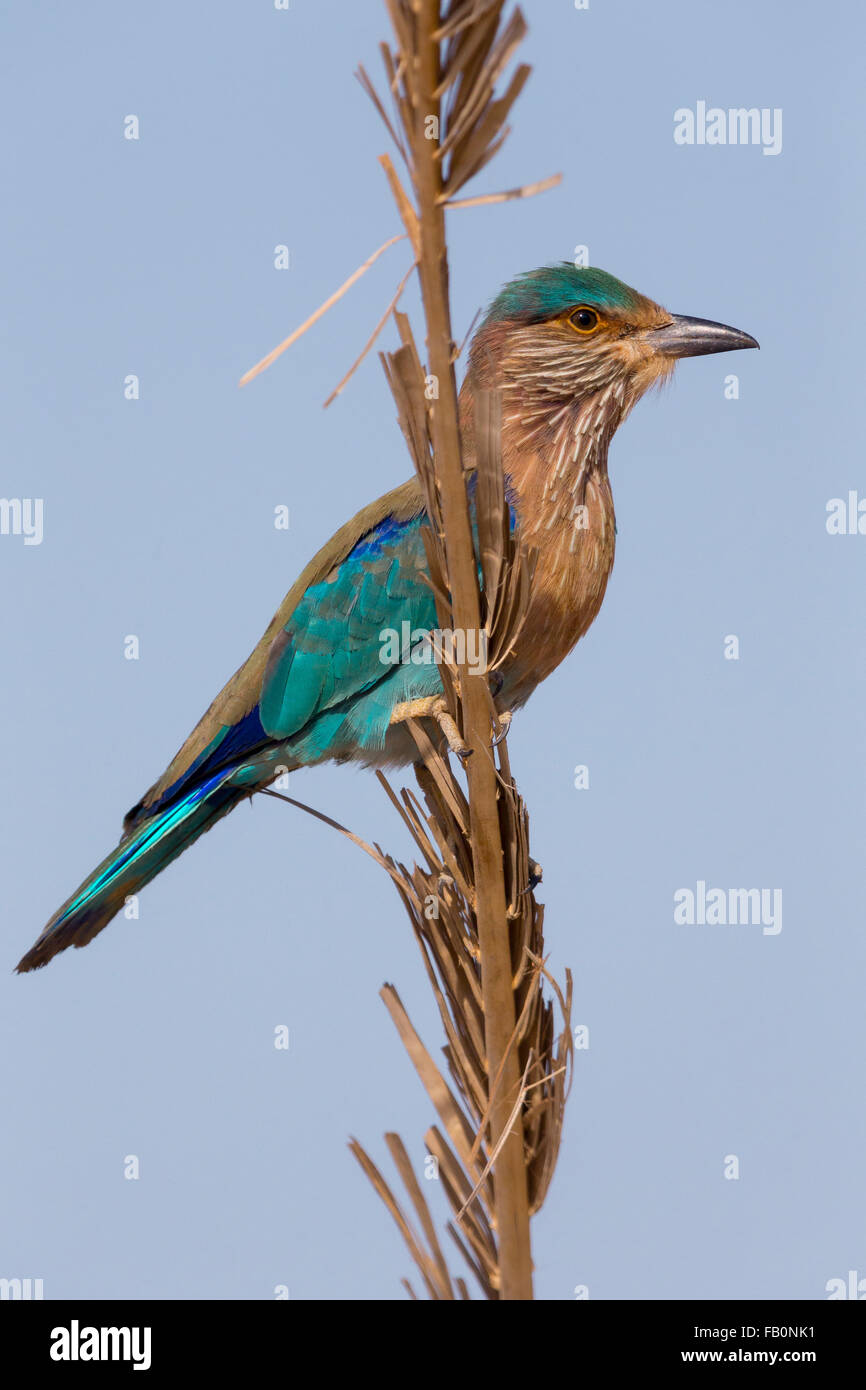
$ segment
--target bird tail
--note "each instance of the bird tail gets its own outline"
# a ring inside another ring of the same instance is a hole
[[[34,945],[18,963],[17,972],[22,973],[44,966],[55,955],[70,945],[83,947],[110,922],[130,896],[137,893],[217,821],[253,790],[249,783],[240,786],[233,780],[237,769],[224,769],[192,789],[184,795],[140,822],[100,864],[50,920]]]

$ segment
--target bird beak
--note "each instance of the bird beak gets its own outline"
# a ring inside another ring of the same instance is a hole
[[[687,316],[674,315],[671,323],[648,334],[647,341],[662,355],[675,358],[703,355],[738,349],[758,348],[759,344],[751,335],[723,324]]]

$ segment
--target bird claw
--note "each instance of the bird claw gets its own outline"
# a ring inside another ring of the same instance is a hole
[[[496,727],[496,722],[494,722],[494,736],[491,743],[492,748],[497,748],[504,740],[509,730],[512,718],[512,711],[505,711],[497,716],[499,728],[497,732]]]

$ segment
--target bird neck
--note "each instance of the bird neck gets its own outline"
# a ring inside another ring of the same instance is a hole
[[[501,441],[503,470],[520,517],[522,537],[529,545],[566,540],[572,552],[578,547],[581,533],[594,528],[590,502],[594,496],[609,498],[609,508],[595,517],[595,527],[605,527],[607,510],[613,525],[613,507],[607,471],[608,449],[613,434],[628,408],[621,383],[606,385],[583,398],[563,398],[506,377],[498,385],[501,407]],[[466,467],[475,466],[475,383],[470,376],[461,391],[461,426]]]
[[[615,388],[602,388],[584,399],[545,400],[506,378],[500,379],[502,462],[511,501],[518,518],[521,543],[533,556],[533,579],[529,608],[511,668],[506,674],[506,697],[514,707],[522,703],[538,682],[555,669],[589,627],[599,611],[613,563],[615,544],[615,515],[607,468],[608,442],[624,412]],[[461,392],[461,425],[465,466],[475,465],[474,388],[470,380]]]

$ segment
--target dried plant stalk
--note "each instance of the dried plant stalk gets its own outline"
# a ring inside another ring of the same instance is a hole
[[[543,913],[533,893],[538,871],[529,856],[528,815],[513,781],[504,740],[494,750],[490,734],[499,721],[488,681],[462,660],[440,665],[447,703],[471,755],[465,767],[467,796],[431,723],[411,719],[408,726],[419,751],[415,769],[420,795],[384,784],[413,838],[423,864],[409,868],[375,849],[398,888],[416,935],[447,1039],[444,1054],[450,1085],[418,1037],[393,986],[381,993],[441,1122],[424,1137],[455,1219],[447,1229],[486,1298],[532,1299],[529,1217],[544,1201],[556,1161],[571,1065],[570,982],[554,988],[563,1019],[558,1033],[552,1003],[543,996]],[[405,315],[394,313],[402,346],[382,359],[432,522],[424,543],[441,626],[484,635],[493,671],[510,653],[526,612],[533,561],[512,532],[500,461],[500,402],[495,392],[475,400],[475,552],[461,445],[448,290],[445,208],[459,189],[491,159],[508,133],[504,122],[530,70],[518,66],[502,97],[495,97],[496,85],[526,29],[519,9],[502,25],[503,0],[452,0],[443,15],[439,0],[386,0],[397,45],[382,50],[395,115],[392,122],[363,69],[359,78],[377,106],[408,169],[414,202],[387,156],[381,161],[416,257],[426,322],[427,371],[436,381],[435,400],[427,399],[424,370]],[[429,1211],[401,1141],[390,1135],[387,1142],[421,1229],[415,1229],[372,1160],[354,1139],[351,1147],[400,1227],[430,1299],[467,1298],[468,1286],[448,1273]]]
[[[473,751],[467,772],[479,942],[482,954],[482,983],[488,1068],[501,1082],[490,1106],[491,1140],[500,1150],[496,1163],[496,1213],[503,1298],[531,1299],[532,1277],[528,1202],[521,1133],[508,1125],[520,1082],[517,1054],[510,1044],[515,1021],[510,952],[504,925],[506,904],[495,770],[489,751],[492,724],[490,695],[486,680],[458,665],[459,717],[465,741]],[[454,628],[467,634],[482,630],[476,565],[462,464],[449,303],[444,211],[438,200],[446,190],[441,158],[450,135],[439,149],[425,134],[428,121],[439,121],[440,50],[434,36],[440,23],[439,0],[421,0],[415,27],[416,88],[412,150],[412,164],[421,233],[419,273],[427,327],[428,364],[438,386],[438,403],[431,412],[435,468],[426,490],[438,485],[442,510],[445,554]]]

